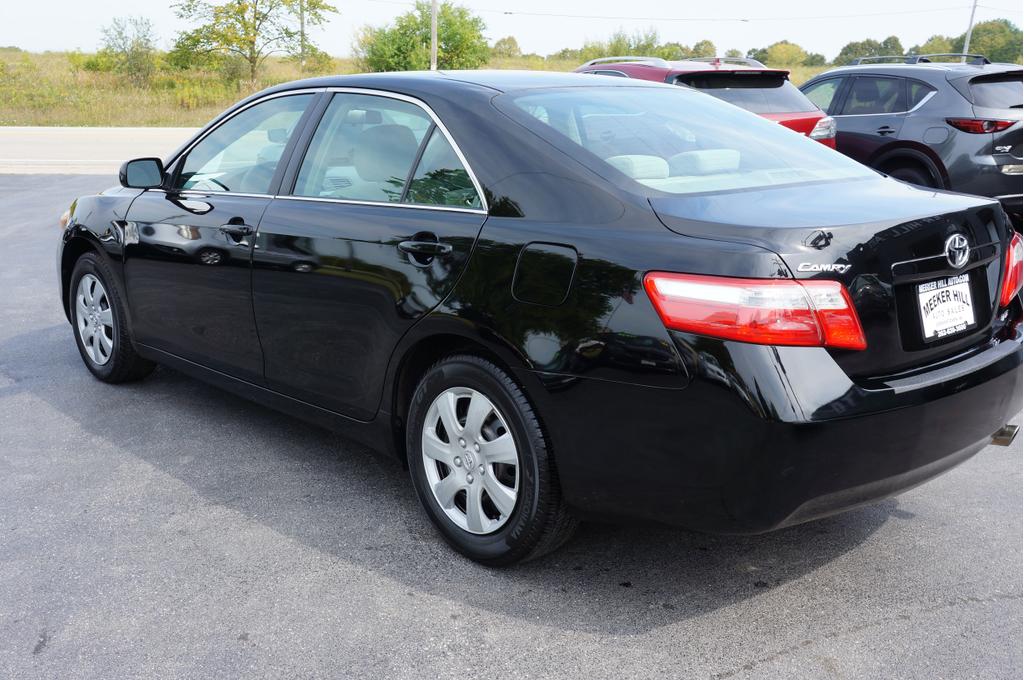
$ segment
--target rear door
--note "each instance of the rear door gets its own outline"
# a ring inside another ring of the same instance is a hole
[[[905,79],[891,76],[859,75],[853,77],[837,113],[832,114],[837,124],[836,148],[843,153],[867,164],[882,148],[898,138],[907,109],[907,88]]]
[[[315,94],[309,92],[270,97],[243,109],[206,134],[178,160],[165,189],[144,191],[132,204],[128,217],[124,265],[133,329],[136,341],[253,383],[263,381],[263,364],[250,299],[250,258],[255,231],[284,170],[280,161]]]
[[[464,267],[486,215],[483,195],[448,131],[424,104],[404,96],[336,91],[332,96],[303,153],[296,153],[279,195],[263,215],[253,250],[253,306],[264,353],[267,386],[285,394],[358,419],[371,419],[379,405],[385,372],[393,348],[404,333],[448,294]]]

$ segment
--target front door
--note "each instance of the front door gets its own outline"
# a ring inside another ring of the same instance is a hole
[[[449,137],[421,104],[401,98],[337,91],[324,112],[303,159],[292,162],[294,179],[286,178],[280,193],[263,216],[254,246],[253,299],[257,326],[264,351],[267,386],[288,395],[360,419],[371,419],[379,405],[385,372],[393,348],[410,326],[436,306],[452,288],[466,262],[486,214],[478,188]]]
[[[256,229],[283,172],[278,163],[314,94],[299,94],[268,99],[244,109],[207,134],[175,164],[165,189],[145,191],[130,207],[125,250],[125,273],[130,311],[136,341],[242,379],[263,382],[262,356],[253,317],[251,298],[251,250]]]

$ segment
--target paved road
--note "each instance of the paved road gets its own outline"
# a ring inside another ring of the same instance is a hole
[[[164,157],[172,152],[193,135],[196,130],[189,128],[121,128],[45,127],[0,127],[0,174],[17,173],[68,173],[114,175],[124,160],[145,156]]]
[[[83,368],[57,304],[53,259],[57,217],[74,195],[108,185],[108,177],[0,177],[0,301],[0,677],[35,678],[219,677],[528,678],[1018,678],[1022,675],[1022,450],[991,447],[945,476],[893,501],[763,537],[712,537],[675,531],[587,525],[560,553],[518,568],[495,572],[469,563],[450,552],[430,528],[400,467],[340,438],[162,369],[140,384],[116,387],[94,381]]]

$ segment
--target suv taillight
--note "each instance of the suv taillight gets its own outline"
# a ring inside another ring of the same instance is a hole
[[[866,349],[866,340],[859,320],[845,287],[837,281],[821,280],[802,281],[734,278],[659,272],[650,272],[644,278],[645,288],[666,327],[680,331],[758,344],[796,346],[823,346],[859,350]]]
[[[1024,244],[1019,234],[1014,233],[1006,253],[1003,281],[1000,297],[1000,307],[1008,306],[1017,292],[1021,290],[1024,279]]]
[[[814,127],[811,131],[808,136],[812,139],[828,144],[834,148],[834,142],[836,135],[836,122],[832,117],[826,116],[817,121]]]
[[[1015,121],[1010,120],[977,119],[961,118],[950,118],[945,121],[950,125],[959,130],[967,133],[978,134],[998,132],[1006,129],[1012,126]]]

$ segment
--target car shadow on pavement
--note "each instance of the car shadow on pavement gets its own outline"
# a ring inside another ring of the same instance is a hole
[[[893,515],[901,512],[894,499],[835,517],[761,536],[711,536],[677,530],[584,524],[574,539],[551,556],[505,570],[489,569],[466,560],[447,548],[426,518],[400,464],[331,433],[241,399],[162,367],[143,382],[113,387],[94,380],[80,363],[68,325],[56,325],[0,341],[0,405],[9,397],[42,399],[82,442],[99,437],[119,451],[145,461],[183,485],[200,500],[180,509],[184,514],[208,504],[238,512],[247,524],[266,526],[288,539],[401,584],[409,596],[444,598],[471,617],[474,607],[562,629],[625,635],[640,633],[756,597],[811,573],[860,545]]]

